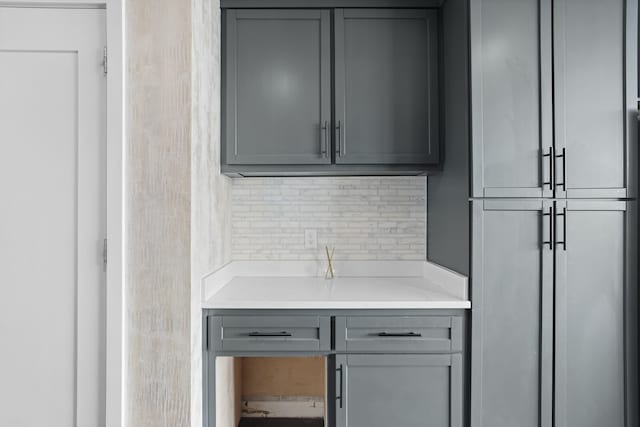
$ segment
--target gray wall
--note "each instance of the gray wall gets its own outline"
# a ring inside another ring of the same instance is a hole
[[[126,187],[125,308],[125,424],[137,427],[182,427],[189,425],[190,329],[190,164],[191,150],[190,139],[191,117],[190,110],[191,88],[191,5],[189,0],[138,0],[126,3],[126,118],[127,128],[125,173]]]
[[[469,275],[469,228],[469,123],[468,50],[468,27],[467,0],[447,0],[443,7],[443,69],[441,83],[444,92],[441,94],[443,114],[442,128],[444,156],[443,172],[429,177],[428,182],[427,200],[428,212],[427,235],[429,239],[427,247],[427,257],[430,261],[440,264],[465,275]]]

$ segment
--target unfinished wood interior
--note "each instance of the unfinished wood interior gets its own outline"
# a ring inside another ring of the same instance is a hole
[[[233,408],[234,420],[229,420],[219,427],[236,427],[246,425],[254,426],[259,425],[269,426],[269,420],[280,419],[290,419],[289,425],[296,426],[296,419],[308,426],[309,420],[315,420],[315,425],[326,425],[326,357],[316,356],[312,357],[243,357],[225,358],[229,366],[226,372],[234,378],[218,378],[219,385],[218,392],[226,394],[223,399],[218,399],[218,406],[224,400],[225,411]],[[234,385],[232,389],[221,385],[222,380]],[[263,423],[258,419],[264,419]]]

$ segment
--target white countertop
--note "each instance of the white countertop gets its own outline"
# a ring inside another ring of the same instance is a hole
[[[335,262],[337,277],[329,280],[322,278],[323,267],[321,263],[311,262],[243,262],[231,262],[203,279],[203,308],[222,309],[465,309],[470,308],[466,277],[431,263],[411,261],[351,261]]]

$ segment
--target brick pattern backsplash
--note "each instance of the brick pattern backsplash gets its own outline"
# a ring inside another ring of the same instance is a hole
[[[324,246],[335,247],[335,260],[426,260],[426,177],[361,177],[315,178],[249,178],[233,180],[231,191],[232,205],[232,256],[234,260],[310,260],[324,258]],[[317,230],[317,249],[305,249],[304,238],[305,230]]]

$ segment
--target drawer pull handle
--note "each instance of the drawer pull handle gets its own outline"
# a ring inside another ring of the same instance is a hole
[[[422,337],[421,333],[412,332],[400,333],[381,332],[376,335],[379,337]]]
[[[250,332],[248,335],[251,337],[291,337],[292,333],[286,331],[274,332],[260,332],[256,331],[254,332]]]

